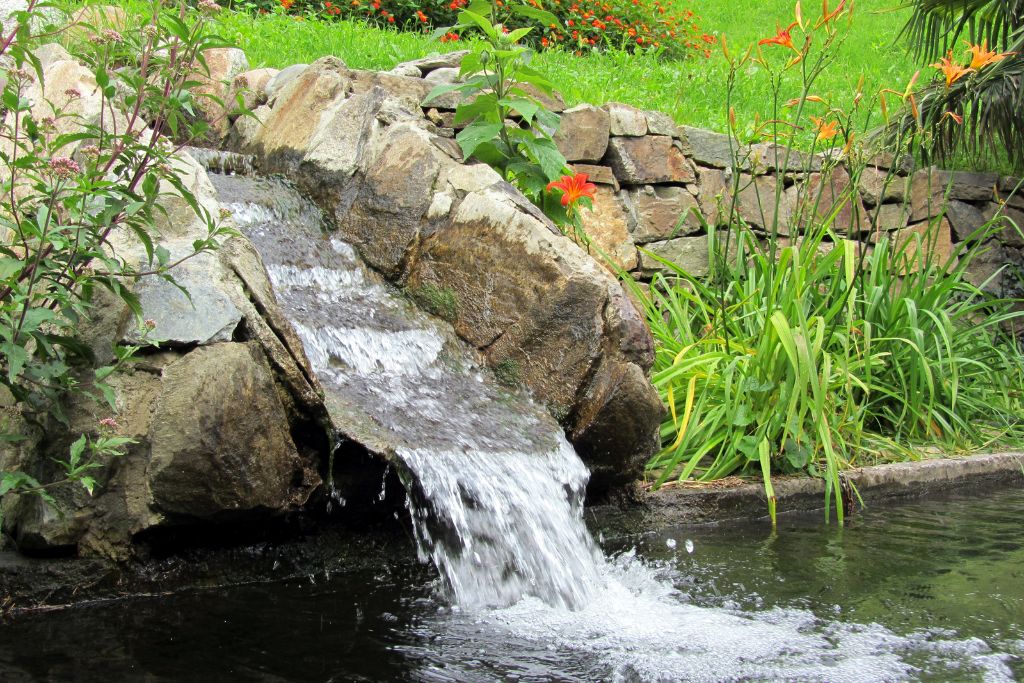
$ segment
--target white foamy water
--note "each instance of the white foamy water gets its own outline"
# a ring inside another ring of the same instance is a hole
[[[364,413],[397,455],[410,488],[407,501],[421,558],[436,564],[453,607],[427,626],[448,654],[443,680],[483,680],[472,662],[505,662],[540,679],[643,681],[898,681],[919,678],[923,659],[955,679],[960,675],[988,681],[1013,680],[1004,655],[992,652],[984,642],[931,633],[899,635],[881,626],[823,621],[806,611],[783,609],[747,613],[692,605],[673,587],[671,571],[645,564],[630,553],[610,561],[603,556],[582,522],[583,498],[588,472],[553,419],[525,396],[501,388],[444,325],[422,314],[359,265],[353,248],[336,237],[325,237],[315,209],[282,184],[268,189],[251,180],[215,180],[221,191],[244,195],[229,205],[238,224],[255,243],[269,271],[280,305],[291,320],[330,401]]]

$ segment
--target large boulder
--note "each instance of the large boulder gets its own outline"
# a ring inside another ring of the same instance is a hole
[[[311,65],[279,93],[265,126],[246,142],[244,151],[259,154],[266,169],[287,173],[322,206],[338,231],[359,250],[365,260],[390,279],[415,291],[428,287],[452,293],[451,321],[460,337],[479,349],[493,366],[518,368],[517,376],[561,422],[592,471],[595,489],[633,478],[656,447],[661,406],[646,374],[653,360],[653,344],[646,326],[614,278],[486,165],[464,165],[452,140],[439,136],[417,107],[409,109],[406,85],[393,97],[384,78],[352,71],[328,57]]]

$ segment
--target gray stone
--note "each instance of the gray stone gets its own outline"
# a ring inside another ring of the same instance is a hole
[[[778,234],[788,235],[795,213],[797,194],[794,187],[783,191],[776,197],[777,184],[775,176],[770,175],[752,176],[742,175],[739,182],[739,195],[735,200],[737,216],[749,225],[766,231],[777,230]]]
[[[822,157],[818,155],[810,155],[795,149],[791,149],[785,146],[771,143],[760,143],[752,146],[745,157],[754,173],[768,173],[781,170],[787,173],[803,173],[820,171],[822,167]]]
[[[647,122],[647,129],[650,134],[655,135],[663,135],[678,138],[679,134],[678,127],[672,117],[665,113],[658,111],[649,110],[644,112]]]
[[[874,229],[885,231],[904,228],[908,225],[910,218],[910,210],[908,206],[904,204],[884,204],[868,211],[868,217],[869,225]]]
[[[279,92],[305,71],[309,65],[300,63],[289,66],[280,71],[266,83],[264,91],[267,103],[273,105]]]
[[[644,112],[634,107],[619,103],[612,102],[602,106],[609,116],[610,133],[614,136],[643,136],[648,133],[647,118]]]
[[[689,191],[684,188],[675,186],[646,186],[645,188],[630,190],[626,195],[630,218],[629,227],[634,241],[639,244],[663,240],[689,234],[702,229],[699,206],[697,201]]]
[[[154,506],[164,514],[190,519],[228,519],[244,512],[287,509],[303,504],[319,480],[298,454],[287,429],[288,421],[276,392],[270,368],[256,349],[244,344],[229,343],[199,348],[167,366],[163,373],[162,391],[155,404],[151,435],[151,454],[146,471]]]
[[[413,67],[425,74],[437,69],[448,68],[459,68],[463,58],[471,51],[467,50],[460,50],[451,52],[438,54],[434,54],[421,58],[401,63],[397,66],[406,67]]]
[[[892,202],[904,202],[908,196],[909,179],[898,175],[892,175],[886,170],[868,166],[861,172],[859,188],[863,202],[869,206]]]
[[[679,128],[685,145],[684,150],[698,165],[724,169],[737,167],[741,170],[747,171],[751,168],[747,154],[739,153],[737,159],[732,155],[736,154],[732,147],[738,147],[735,141],[730,141],[730,136],[697,128],[683,126]]]
[[[1024,248],[1024,210],[1019,210],[1007,205],[1003,205],[993,202],[988,204],[982,214],[982,223],[992,222],[994,227],[999,228],[998,238],[1005,245],[1016,248]]]
[[[423,75],[422,71],[415,65],[407,63],[402,63],[385,72],[392,75],[415,78],[421,78]]]
[[[243,101],[243,106],[247,109],[252,110],[267,103],[268,97],[266,93],[267,85],[280,71],[270,68],[261,68],[244,72],[234,77],[231,88],[231,99],[241,93]]]
[[[851,179],[846,169],[841,166],[836,166],[829,172],[811,175],[807,183],[797,187],[794,214],[802,227],[812,221],[816,224],[830,221],[830,227],[840,234],[855,236],[868,232],[870,228],[867,212],[857,191],[853,188]]]
[[[458,82],[460,72],[459,68],[451,67],[445,67],[432,70],[423,77],[424,81],[433,85],[446,84],[450,84]]]
[[[158,340],[163,344],[178,346],[203,345],[230,340],[242,317],[227,295],[216,286],[214,273],[218,267],[214,255],[202,254],[175,268],[171,274],[178,286],[159,277],[151,276],[141,278],[134,291],[142,308],[144,317],[153,321],[156,325],[149,337],[153,340]],[[125,341],[131,345],[142,341],[139,329],[131,328],[125,335]],[[188,291],[187,295],[180,290],[178,285]],[[172,258],[181,256],[172,252]],[[146,264],[141,264],[140,269],[147,268]]]
[[[560,127],[553,137],[555,143],[568,162],[585,161],[596,162],[603,158],[608,147],[610,127],[610,116],[604,109],[585,104],[567,110],[562,113]]]
[[[723,225],[728,223],[732,200],[732,191],[731,182],[727,177],[726,172],[718,169],[698,167],[698,200],[702,214],[707,222],[712,225]]]
[[[945,216],[949,221],[957,241],[967,241],[972,234],[986,222],[981,210],[970,204],[957,200],[949,200],[945,207]]]
[[[680,150],[672,145],[672,138],[665,136],[646,136],[642,137],[611,137],[605,161],[613,170],[621,183],[626,184],[640,185],[652,183],[682,183],[693,182],[697,179],[693,166]]]
[[[659,262],[650,256],[647,252],[671,262],[690,275],[696,278],[706,277],[709,273],[709,243],[707,235],[696,235],[698,236],[681,237],[665,241],[646,244],[640,252],[640,271],[648,275],[660,272],[670,272]]]
[[[230,129],[230,119],[235,109],[235,105],[231,100],[231,84],[236,76],[249,70],[248,61],[242,49],[230,48],[210,48],[203,52],[204,67],[197,66],[197,70],[189,79],[199,83],[191,89],[196,106],[202,117],[211,127],[206,136],[213,141],[222,141],[227,135]]]
[[[33,54],[39,61],[41,66],[44,71],[57,61],[74,61],[74,57],[59,43],[47,43],[34,49]]]

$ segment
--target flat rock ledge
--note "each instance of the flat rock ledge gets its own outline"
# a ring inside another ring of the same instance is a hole
[[[767,501],[762,483],[734,480],[700,487],[686,486],[666,486],[657,491],[635,491],[632,498],[589,508],[587,515],[588,525],[610,537],[656,532],[669,527],[763,520],[767,523]],[[856,468],[842,473],[842,478],[856,489],[867,506],[965,490],[1024,485],[1024,452],[1003,452],[960,457],[941,458]],[[781,477],[773,479],[779,516],[824,510],[824,480],[805,477]],[[858,503],[846,508],[854,513],[861,507]],[[848,489],[844,496],[848,501],[853,491]]]

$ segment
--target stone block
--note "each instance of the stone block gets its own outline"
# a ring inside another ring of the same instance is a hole
[[[951,258],[954,248],[952,241],[952,230],[948,220],[944,218],[937,221],[924,221],[912,224],[905,228],[886,234],[892,243],[893,253],[904,248],[903,256],[894,265],[903,273],[913,273],[920,269],[922,262],[920,249],[924,250],[924,260],[936,265],[944,264]],[[880,239],[877,235],[872,235],[871,241],[875,243]]]
[[[593,210],[582,210],[581,217],[584,231],[597,248],[609,256],[617,267],[627,271],[635,269],[638,262],[637,251],[628,227],[626,212],[618,195],[611,187],[599,184],[593,204]],[[616,272],[599,255],[592,252],[593,256],[611,272]]]
[[[855,236],[870,231],[870,225],[867,212],[857,191],[853,188],[851,178],[843,166],[837,166],[829,173],[812,174],[806,184],[798,186],[796,210],[801,226],[827,221],[831,221],[831,227],[840,234]]]
[[[610,118],[608,112],[600,108],[585,104],[567,110],[562,113],[560,126],[553,138],[558,148],[568,161],[585,161],[596,162],[603,158],[608,146],[610,130]]]
[[[890,231],[907,227],[910,217],[910,210],[908,206],[904,204],[884,204],[868,211],[868,220],[872,230]]]
[[[685,188],[674,186],[648,186],[624,192],[630,218],[629,228],[635,242],[641,244],[668,239],[693,233],[702,229],[699,204],[696,198]]]
[[[611,102],[602,107],[609,115],[611,136],[645,136],[648,132],[647,118],[643,111],[625,104]]]
[[[868,207],[891,202],[904,202],[908,195],[909,180],[905,177],[891,174],[886,170],[870,166],[864,169],[860,177],[859,190],[863,201]]]
[[[693,166],[680,150],[672,145],[672,138],[665,136],[644,136],[642,137],[612,137],[606,155],[606,162],[614,171],[617,178],[624,184],[641,185],[651,183],[683,183],[694,182],[696,178]]]
[[[663,112],[650,110],[644,112],[647,122],[647,131],[653,135],[663,135],[678,138],[679,134],[678,127],[672,117]]]
[[[609,185],[617,192],[621,188],[611,168],[604,166],[581,163],[572,163],[571,167],[575,173],[582,173],[587,175],[589,182],[601,185]]]

